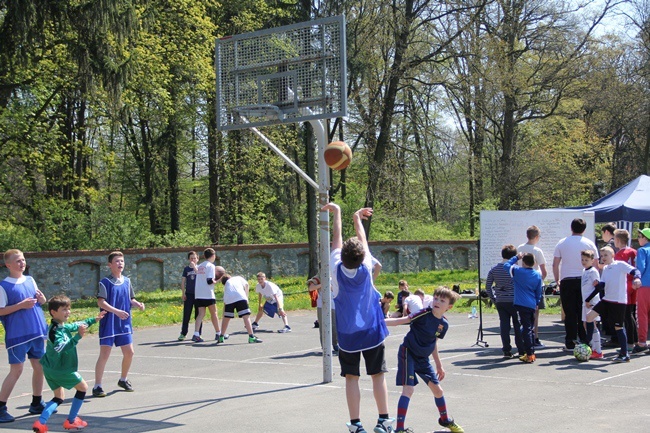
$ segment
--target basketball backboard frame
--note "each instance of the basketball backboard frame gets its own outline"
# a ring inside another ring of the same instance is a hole
[[[216,41],[215,54],[217,106],[217,128],[223,131],[347,116],[347,86],[345,20],[343,14],[280,27],[225,37]]]

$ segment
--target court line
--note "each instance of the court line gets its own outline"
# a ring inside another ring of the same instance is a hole
[[[584,386],[582,385],[612,388],[630,389],[639,390],[646,390],[650,389],[649,387],[631,386],[602,384],[604,385],[596,385],[596,382],[580,382],[557,381],[553,381],[546,379],[525,378],[517,377],[509,377],[486,375],[453,372],[452,372],[447,374],[458,376],[462,376],[476,378],[492,379],[523,382],[538,383],[564,385],[571,384],[569,385]],[[597,382],[603,381],[601,380]]]
[[[592,382],[591,383],[591,384],[595,384],[606,381],[612,379],[632,374],[646,370],[650,368],[650,366],[647,366],[642,368],[628,372],[623,373],[609,377],[605,378]]]

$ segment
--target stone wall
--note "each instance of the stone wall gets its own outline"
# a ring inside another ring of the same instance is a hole
[[[105,262],[110,251],[71,251],[67,252],[49,252],[25,253],[30,274],[48,297],[58,293],[65,293],[73,299],[96,296],[99,279],[110,273]],[[475,241],[405,241],[401,242],[370,242],[371,253],[383,264],[383,273],[403,273],[430,270],[457,269],[478,269],[477,245]],[[275,244],[269,245],[216,246],[217,259],[215,263],[224,267],[230,273],[252,278],[259,271],[265,272],[270,279],[276,276],[308,276],[308,244]],[[180,275],[187,261],[187,253],[191,250],[197,251],[201,258],[204,247],[166,248],[124,250],[126,266],[124,274],[130,277],[136,291],[148,291],[176,289],[180,288]],[[6,267],[0,266],[0,279],[9,274]]]

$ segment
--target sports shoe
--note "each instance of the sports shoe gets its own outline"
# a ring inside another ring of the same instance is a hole
[[[630,356],[628,355],[620,355],[620,354],[615,358],[614,357],[613,362],[616,363],[621,363],[630,362]]]
[[[88,424],[88,423],[84,421],[80,418],[76,417],[73,422],[70,422],[67,418],[64,422],[63,425],[64,429],[72,431],[75,431],[84,429]]]
[[[133,392],[134,390],[129,380],[128,379],[126,380],[118,380],[118,381],[117,385],[122,388],[126,391],[129,392]]]
[[[49,429],[48,429],[47,425],[40,423],[40,420],[37,419],[34,423],[32,427],[33,432],[38,433],[47,433]]]
[[[574,344],[573,347],[570,347],[570,345],[566,345],[562,347],[562,349],[564,352],[568,352],[572,354],[574,350],[575,346]]]
[[[277,331],[279,333],[290,333],[292,331],[290,327],[289,326],[285,326],[284,328]]]
[[[186,337],[184,334],[180,334],[178,338],[176,339],[179,341],[184,341]]]
[[[524,354],[524,355],[519,357],[519,360],[525,363],[531,363],[535,362],[536,358],[535,354],[530,355]]]
[[[350,433],[366,433],[366,431],[363,427],[361,423],[359,423],[351,424],[350,422],[346,423]]]
[[[255,336],[248,338],[248,343],[262,343],[262,340],[261,340]]]
[[[224,343],[225,339],[226,339],[224,335],[218,335],[216,339],[218,343],[219,344]]]
[[[30,406],[28,410],[30,414],[41,414],[45,408],[45,406],[42,401],[39,404],[35,405],[30,404]]]
[[[646,346],[635,345],[630,353],[630,355],[640,355],[645,353],[648,352],[649,348]]]
[[[199,336],[194,335],[192,338],[192,341],[195,342],[203,342],[204,340]]]
[[[377,421],[377,425],[373,428],[374,433],[391,433],[394,431],[392,425],[395,421],[395,418],[379,418]]]
[[[92,395],[95,397],[105,397],[106,395],[106,394],[102,388],[101,386],[97,387],[94,387],[92,391]]]
[[[12,422],[16,419],[8,413],[7,407],[6,405],[1,407],[0,408],[0,423],[5,423]]]
[[[620,347],[619,343],[616,341],[608,340],[603,343],[602,342],[602,347],[609,348],[616,348]]]
[[[256,323],[258,322],[253,322],[251,325],[253,330],[257,330],[259,327],[260,326]]]
[[[395,430],[393,431],[396,433],[414,433],[414,431],[410,428],[405,428],[407,429]]]
[[[533,346],[535,350],[541,349],[545,348],[545,345],[538,339],[540,338],[536,338]]]
[[[224,340],[228,340],[229,338],[229,334],[223,334],[222,336]]]
[[[456,433],[464,433],[464,429],[462,427],[455,423],[456,422],[452,419],[448,419],[448,421],[447,422],[443,422],[439,417],[438,423],[443,427],[448,428],[451,432]]]
[[[510,359],[514,358],[514,355],[509,351],[504,351],[503,354],[503,358],[506,359]]]
[[[319,328],[319,322],[320,321],[316,320],[314,322],[314,328]]]
[[[602,352],[600,352],[592,351],[592,354],[590,355],[590,359],[603,359],[604,356]]]

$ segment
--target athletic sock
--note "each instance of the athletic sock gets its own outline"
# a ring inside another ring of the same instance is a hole
[[[360,419],[352,419],[351,418],[350,423],[354,425],[355,424],[360,424]]]
[[[42,396],[34,396],[33,394],[32,399],[32,401],[31,406],[35,406],[39,405],[42,401]]]
[[[68,421],[73,423],[78,414],[81,407],[85,398],[86,393],[81,391],[77,391],[71,403],[70,411],[68,417]]]
[[[445,400],[444,396],[439,398],[434,396],[434,400],[437,407],[439,411],[441,420],[442,422],[446,422],[449,420],[448,419]]]
[[[254,334],[249,334],[249,338],[254,338]]]
[[[616,330],[616,332],[619,343],[621,347],[621,352],[620,352],[622,356],[627,356],[628,351],[627,350],[627,337],[625,328],[620,328],[622,329]]]
[[[592,340],[595,327],[594,322],[586,322],[586,333],[585,344],[589,344]]]
[[[193,335],[197,337],[201,335],[200,334],[199,332],[194,332],[194,334]]]
[[[118,380],[122,381],[126,381],[127,379],[127,377],[120,377],[120,379]]]
[[[591,342],[593,351],[594,351],[598,353],[602,353],[601,340],[601,336],[599,330],[597,326],[594,326],[594,331]]]
[[[405,426],[405,421],[410,399],[409,397],[403,395],[398,399],[397,417],[396,430],[404,430]]]
[[[63,400],[55,397],[45,405],[45,407],[39,417],[39,422],[42,424],[46,424],[51,415],[55,412],[58,406],[63,403]]]
[[[101,388],[101,385],[103,384],[99,383],[95,383],[94,387],[92,388],[94,389]]]

